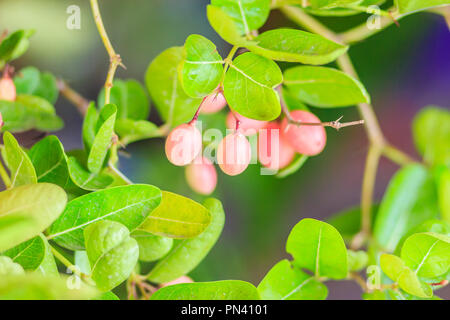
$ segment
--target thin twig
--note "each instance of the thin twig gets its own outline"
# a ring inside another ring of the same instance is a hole
[[[0,176],[2,179],[4,184],[7,189],[11,187],[11,180],[3,164],[0,159]]]
[[[355,281],[361,288],[364,292],[368,292],[369,290],[367,284],[365,280],[362,276],[355,272],[350,272],[347,277]]]
[[[81,95],[70,87],[69,87],[65,81],[61,79],[58,79],[57,84],[60,93],[70,102],[74,105],[83,117],[86,113],[90,102]]]

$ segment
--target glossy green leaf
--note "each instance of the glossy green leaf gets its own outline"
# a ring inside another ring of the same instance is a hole
[[[131,235],[137,242],[139,246],[139,260],[149,262],[158,260],[165,256],[171,249],[173,244],[173,239],[165,237],[158,236],[145,231],[139,230],[135,230]]]
[[[448,196],[450,193],[450,169],[447,169],[439,176],[438,181],[438,189],[439,205],[442,219],[450,223],[450,197]]]
[[[402,16],[420,11],[426,10],[433,7],[442,6],[446,6],[450,5],[449,0],[395,0],[394,2],[397,7],[399,16]]]
[[[309,3],[310,7],[315,9],[322,8],[331,8],[340,6],[348,4],[358,2],[355,0],[309,0]]]
[[[69,184],[69,173],[64,149],[62,144],[56,136],[47,136],[34,145],[30,150],[28,154],[36,172],[38,182],[47,182],[56,184],[64,188]]]
[[[371,292],[367,292],[363,293],[362,298],[365,300],[386,300],[386,293],[383,291],[379,290],[375,290]]]
[[[247,52],[237,57],[233,62],[225,77],[223,86],[224,88],[224,94],[229,105],[236,112],[248,118],[260,120],[272,120],[276,118],[280,115],[281,109],[278,93],[274,90],[283,80],[282,74],[277,64],[273,61],[250,52]]]
[[[435,218],[438,212],[436,191],[432,179],[425,168],[420,165],[409,165],[399,170],[390,181],[380,206],[374,227],[374,236],[378,244],[387,251],[394,251],[398,243],[401,239],[408,231],[427,220]]]
[[[404,243],[401,252],[401,257],[405,264],[413,270],[418,277],[433,278],[448,273],[450,266],[450,237],[433,233],[418,233],[409,237]]]
[[[13,135],[8,132],[4,132],[3,139],[5,148],[6,156],[6,162],[11,173],[11,187],[15,187],[28,184],[32,184],[37,183],[37,179],[36,172],[30,159],[25,151],[21,147],[16,140]]]
[[[403,260],[396,256],[389,254],[382,254],[380,258],[380,265],[384,273],[391,279],[399,284],[400,288],[413,295],[420,297],[427,298],[433,295],[431,287],[425,284],[420,282],[413,270],[406,266]]]
[[[28,38],[34,33],[34,30],[17,30],[6,37],[0,44],[0,67],[2,67],[9,61],[16,59],[25,53],[29,46],[29,42]]]
[[[84,148],[88,151],[90,150],[94,141],[96,133],[96,126],[98,119],[99,115],[94,102],[91,102],[88,107],[86,114],[83,121],[82,133],[82,137]]]
[[[190,199],[167,191],[162,191],[162,198],[161,203],[146,219],[139,229],[158,235],[173,238],[183,239],[196,237],[204,231],[210,223],[211,219],[211,215],[205,207]]]
[[[182,73],[182,82],[185,92],[192,97],[197,98],[206,96],[214,91],[219,84],[223,71],[223,61],[220,55],[218,54],[216,46],[208,39],[200,35],[193,34],[187,38],[184,45],[186,57],[183,62]]]
[[[151,122],[145,120],[141,120],[137,121],[129,119],[117,119],[115,126],[115,132],[120,136],[120,142],[125,145],[137,141],[161,136],[161,132],[157,126]]]
[[[3,279],[4,276],[5,278],[11,276],[24,274],[25,272],[23,268],[20,264],[14,262],[10,257],[6,256],[0,256],[0,275]]]
[[[243,35],[237,24],[233,21],[232,17],[228,15],[225,11],[218,7],[211,5],[207,5],[207,17],[209,22],[212,27],[223,39],[231,44],[238,46],[245,46],[255,44],[255,43],[246,39]]]
[[[116,79],[110,93],[110,103],[117,106],[117,119],[124,119],[143,120],[147,119],[150,111],[150,103],[144,88],[137,80],[122,80]],[[105,93],[103,88],[98,97],[98,107],[102,109],[105,104]]]
[[[130,237],[129,230],[123,225],[118,222],[103,220],[91,224],[85,228],[84,233],[86,250],[91,266],[92,278],[96,283],[98,288],[104,292],[111,290],[127,279],[133,270],[138,260],[139,254],[139,248],[136,240]]]
[[[14,81],[16,88],[17,93],[21,94],[25,94],[37,96],[46,99],[49,103],[54,104],[58,98],[59,92],[56,79],[52,74],[47,72],[41,73],[37,68],[33,67],[27,67],[20,70],[14,78]]]
[[[75,251],[74,254],[74,261],[75,265],[79,268],[81,272],[87,275],[91,275],[91,268],[88,255],[87,255],[86,251],[82,250],[84,251]]]
[[[347,277],[347,251],[343,239],[337,230],[332,226],[326,223],[313,219],[303,219],[293,228],[288,238],[286,245],[286,251],[294,257],[294,265],[310,270],[318,277],[324,276],[335,279],[341,279]]]
[[[26,270],[36,271],[41,274],[46,275],[58,275],[57,266],[48,243],[44,235],[40,234],[40,235],[20,244],[19,245],[4,252],[3,254],[10,257],[14,262],[19,264]]]
[[[222,205],[219,200],[209,198],[204,202],[204,206],[209,210],[211,217],[211,222],[204,232],[195,238],[175,241],[171,250],[163,259],[158,262],[148,275],[148,279],[153,282],[162,283],[168,282],[187,274],[197,266],[205,257],[214,245],[221,234],[224,225],[225,217]]]
[[[81,282],[79,286],[70,287],[67,285],[69,280],[65,277],[47,276],[43,276],[35,273],[22,275],[12,276],[5,278],[0,281],[0,300],[78,300],[91,299],[96,297],[100,294],[96,289]]]
[[[280,61],[295,62],[317,65],[320,64],[326,64],[333,61],[338,57],[347,51],[348,47],[334,42],[316,34],[294,29],[274,29],[263,33],[256,38],[257,45],[247,47],[253,52],[267,58]]]
[[[328,292],[327,287],[313,277],[307,274],[291,264],[288,260],[282,260],[275,265],[267,274],[260,283],[257,288],[262,300],[322,300],[326,299]]]
[[[257,289],[251,284],[247,282],[236,280],[223,280],[225,281],[206,282],[190,283],[174,285],[162,288],[152,295],[150,300],[259,300],[260,298]]]
[[[51,227],[49,231],[50,237],[63,247],[73,250],[84,250],[84,241],[83,230],[90,224],[103,219],[119,222],[126,226],[130,231],[139,226],[150,213],[153,210],[158,206],[161,200],[161,191],[156,187],[149,185],[131,185],[127,186],[121,186],[90,193],[75,199],[69,202],[65,210],[58,219]]]
[[[178,75],[178,68],[184,57],[184,49],[181,47],[173,47],[164,51],[153,60],[147,70],[146,75],[146,85],[152,99],[153,100],[160,115],[165,122],[172,126],[176,126],[189,120],[193,117],[202,99],[195,99],[188,96],[184,91]]]
[[[296,155],[296,158],[286,167],[282,169],[277,173],[276,177],[279,178],[284,178],[295,173],[296,172],[301,169],[301,168],[308,159],[309,157],[305,155]]]
[[[303,102],[313,106],[326,108],[331,107],[341,107],[353,105],[360,103],[370,103],[370,97],[363,85],[358,81],[346,74],[335,69],[324,67],[300,66],[288,69],[284,73],[284,83],[292,95]]]
[[[100,295],[99,297],[94,299],[95,300],[120,300],[118,296],[112,292],[108,291],[110,292],[105,292]]]
[[[348,256],[348,267],[349,271],[359,271],[363,269],[367,266],[369,258],[368,257],[367,253],[364,251],[359,251],[347,250]]]
[[[67,201],[67,197],[64,191],[56,185],[44,183],[26,185],[0,192],[0,252],[13,247],[38,235],[48,227],[63,211]]]
[[[100,112],[98,121],[97,122],[97,128],[95,137],[90,150],[87,162],[87,166],[90,171],[94,173],[99,173],[102,168],[108,152],[110,146],[111,146],[115,123],[117,109],[115,105],[111,104],[104,106]]]
[[[114,178],[108,174],[102,173],[93,173],[86,170],[78,161],[75,157],[69,157],[67,162],[71,178],[74,183],[79,187],[84,190],[93,191],[104,189],[112,184],[114,180]]]
[[[211,5],[218,7],[231,17],[241,34],[250,34],[251,31],[256,30],[263,26],[269,16],[271,0],[211,0]]]
[[[420,111],[415,117],[413,123],[413,134],[416,147],[423,156],[426,161],[432,164],[450,164],[450,112],[442,108],[432,106],[428,106]]]

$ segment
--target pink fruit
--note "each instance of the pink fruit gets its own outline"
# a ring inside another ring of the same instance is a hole
[[[193,283],[194,281],[190,278],[186,276],[181,276],[181,277],[166,283],[160,285],[161,288],[173,285],[185,283]]]
[[[218,163],[223,172],[227,174],[232,176],[237,175],[243,172],[247,167],[251,159],[251,148],[250,144],[247,139],[243,134],[239,132],[235,132],[226,136],[220,143],[217,150],[217,157]]]
[[[321,126],[303,125],[289,124],[286,118],[282,121],[281,130],[281,134],[285,139],[294,149],[298,153],[311,156],[319,154],[324,148],[326,144],[326,134],[325,129]],[[296,110],[291,112],[291,115],[294,120],[310,123],[320,123],[320,120],[313,114],[309,112],[301,110]]]
[[[2,115],[0,111],[0,130],[2,128],[4,123],[3,122]]]
[[[200,131],[196,128],[194,123],[190,123],[186,124],[182,124],[175,128],[168,136],[166,140],[165,149],[166,155],[169,161],[173,164],[179,166],[183,166],[188,164],[192,162],[195,158],[201,151],[202,147],[202,137]]]
[[[13,101],[16,99],[16,89],[13,81],[6,71],[5,72],[3,76],[0,80],[0,100],[4,100]]]
[[[201,109],[201,113],[206,114],[216,113],[225,107],[227,103],[224,96],[221,92],[215,92],[206,97],[202,104]]]
[[[259,131],[258,142],[258,160],[263,166],[273,170],[278,170],[287,166],[293,159],[295,155],[295,151],[286,141],[281,134],[280,124],[276,122],[270,122],[265,129]]]
[[[186,168],[185,172],[188,185],[196,192],[200,194],[207,195],[211,194],[214,190],[216,186],[217,182],[217,173],[215,168],[211,161],[207,157],[200,156],[195,159],[193,163],[189,164]]]
[[[229,112],[226,119],[226,127],[229,129],[236,129],[236,120],[240,120],[239,127],[240,131],[245,135],[249,136],[255,134],[259,131],[258,130],[263,128],[267,125],[267,121],[261,121],[247,118],[237,113],[235,113]]]

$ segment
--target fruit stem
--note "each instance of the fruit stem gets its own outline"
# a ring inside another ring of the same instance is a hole
[[[190,125],[195,123],[198,119],[201,109],[208,96],[205,96],[202,100],[193,117],[191,121],[188,122],[189,125],[190,123]]]

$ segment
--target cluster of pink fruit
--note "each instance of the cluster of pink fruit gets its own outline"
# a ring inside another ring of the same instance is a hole
[[[16,89],[12,78],[11,77],[10,72],[12,72],[12,70],[10,70],[9,66],[6,66],[1,79],[0,80],[0,100],[13,101],[15,101],[16,97]],[[3,124],[2,114],[0,112],[0,129],[2,128]]]
[[[233,176],[242,173],[249,165],[251,158],[251,146],[246,137],[253,134],[258,134],[258,145],[257,150],[259,162],[266,168],[276,171],[289,165],[297,153],[310,156],[317,155],[324,149],[326,142],[326,131],[321,125],[315,126],[294,124],[285,117],[281,122],[275,121],[268,122],[250,119],[236,113],[229,112],[226,120],[227,128],[234,131],[224,137],[217,147],[216,160],[223,173]],[[189,123],[182,124],[171,131],[166,140],[165,149],[168,160],[173,164],[179,166],[186,166],[186,179],[191,188],[198,193],[207,195],[213,192],[217,183],[217,174],[213,163],[206,157],[202,156],[202,135],[196,126],[198,112]],[[199,108],[201,112],[207,114],[220,111],[227,103],[222,91],[218,90],[203,100]],[[301,123],[320,123],[319,119],[312,113],[301,110],[295,110],[290,113],[292,120]]]

